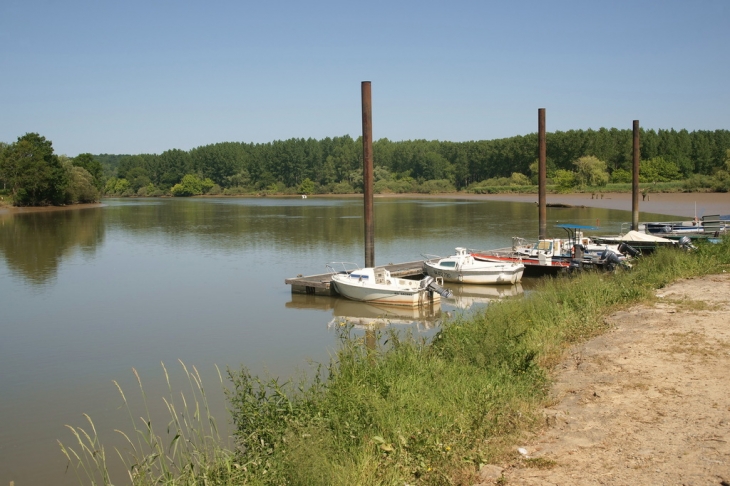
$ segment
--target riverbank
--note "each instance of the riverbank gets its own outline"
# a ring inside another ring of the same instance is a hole
[[[702,359],[717,359],[723,371],[727,365],[717,353],[726,352],[725,337],[703,337],[691,323],[709,317],[695,312],[727,312],[727,303],[694,302],[668,285],[681,279],[710,279],[696,290],[700,296],[715,288],[726,297],[730,292],[706,274],[730,269],[730,242],[702,246],[692,254],[665,248],[636,263],[632,271],[613,274],[586,272],[570,278],[542,280],[539,289],[527,298],[501,301],[474,315],[448,322],[429,344],[388,332],[367,338],[348,325],[338,328],[342,347],[326,367],[319,368],[319,378],[284,384],[251,376],[245,368],[231,374],[230,406],[236,428],[237,449],[222,451],[213,462],[180,471],[182,482],[210,480],[225,484],[464,484],[532,484],[533,477],[545,479],[535,484],[555,484],[547,474],[570,462],[576,450],[602,440],[602,423],[614,420],[615,444],[631,456],[619,455],[613,464],[598,446],[587,453],[584,470],[567,470],[559,484],[595,484],[602,479],[591,474],[593,463],[607,461],[609,471],[646,452],[647,444],[635,440],[642,432],[668,424],[670,413],[650,415],[654,403],[672,398],[692,404],[709,399],[713,413],[706,424],[725,430],[717,415],[730,407],[719,382],[715,392],[686,376],[680,352]],[[572,419],[572,412],[550,414],[544,410],[559,406],[565,396],[590,410],[603,410],[575,429],[554,432],[558,438],[574,431],[574,440],[557,459],[539,453],[548,449],[541,440],[547,416],[552,424]],[[625,371],[630,359],[646,354],[628,338],[652,326],[642,310],[658,303],[672,307],[657,320],[656,333],[647,337],[664,355],[636,371]],[[642,470],[647,476],[615,475],[618,484],[653,484],[651,474],[662,467]],[[595,376],[583,376],[589,351],[592,346],[607,353],[594,363]],[[686,311],[680,322],[690,326],[673,333],[662,327],[667,316]],[[619,398],[612,386],[631,394],[633,400],[625,400],[626,416],[613,412]],[[615,333],[618,326],[628,326],[625,340],[608,345],[602,339]],[[577,381],[559,388],[562,367],[574,372]],[[153,464],[149,471],[150,485],[167,465]],[[701,436],[693,447],[715,439],[726,440],[725,435]],[[719,321],[708,320],[715,324],[727,322],[727,314],[717,314]],[[664,366],[667,385],[657,384]],[[713,461],[725,461],[725,456],[703,455]],[[154,453],[155,461],[165,461],[165,453]],[[678,428],[667,427],[667,434],[678,434]],[[693,417],[678,410],[673,417]],[[134,460],[135,464],[147,463],[142,456]]]
[[[689,218],[718,214],[721,215],[730,214],[730,193],[650,193],[647,200],[639,200],[640,221],[642,212]],[[589,193],[573,193],[569,194],[547,194],[547,204],[552,204],[631,211],[632,207],[632,193],[604,193],[594,196]],[[506,201],[530,203],[538,204],[538,194],[485,194],[445,193],[428,195],[422,194],[376,194],[375,198],[423,198]],[[17,213],[59,211],[101,207],[105,205],[101,203],[81,204],[63,206],[28,207],[0,206],[0,213]],[[321,197],[361,197],[361,194],[349,195],[327,195],[309,196],[315,199]],[[259,197],[257,196],[200,196],[205,197]]]
[[[58,206],[31,206],[27,207],[5,206],[0,206],[0,214],[4,213],[11,214],[37,213],[42,212],[52,212],[69,210],[73,210],[104,207],[104,203],[77,204]]]
[[[648,195],[649,200],[639,200],[640,222],[642,212],[689,218],[695,217],[695,206],[697,216],[730,214],[730,193],[652,193]],[[592,197],[591,193],[572,193],[570,194],[547,194],[546,199],[548,204],[564,204],[577,207],[583,206],[597,208],[632,211],[632,193],[605,193]],[[456,193],[425,196],[421,195],[412,197],[454,198],[470,200],[487,200],[521,202],[538,204],[538,194],[470,194]],[[389,197],[393,195],[379,195],[383,197]]]
[[[730,484],[730,399],[726,391],[730,388],[730,327],[730,276],[726,273],[681,280],[656,291],[656,303],[638,305],[607,317],[610,328],[605,334],[572,348],[555,369],[551,391],[553,403],[542,411],[547,426],[542,431],[520,444],[524,455],[515,450],[512,460],[503,464],[506,483],[518,485],[671,484]]]

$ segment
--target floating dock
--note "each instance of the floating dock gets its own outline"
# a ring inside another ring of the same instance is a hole
[[[331,284],[332,273],[307,276],[301,276],[285,279],[285,284],[291,285],[291,293],[296,294],[338,295]],[[411,277],[423,275],[423,261],[417,261],[395,264],[377,265],[388,270],[393,277]]]

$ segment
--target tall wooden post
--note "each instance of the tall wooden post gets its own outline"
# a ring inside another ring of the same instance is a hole
[[[539,209],[539,239],[543,239],[547,238],[546,196],[546,135],[545,112],[545,108],[538,108],[538,181],[539,199],[538,203]]]
[[[640,159],[640,141],[639,120],[633,120],[633,163],[632,186],[632,230],[638,230],[639,222],[639,181]]]
[[[362,103],[363,153],[364,216],[365,250],[365,267],[375,267],[374,248],[373,192],[373,164],[372,141],[372,115],[371,92],[371,81],[363,81],[361,85]]]

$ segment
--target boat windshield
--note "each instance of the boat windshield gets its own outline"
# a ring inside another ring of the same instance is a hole
[[[439,266],[443,267],[454,268],[455,268],[456,264],[456,262],[454,261],[441,261],[440,263],[439,261]]]

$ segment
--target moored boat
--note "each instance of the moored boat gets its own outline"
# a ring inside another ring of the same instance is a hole
[[[672,247],[677,245],[677,241],[670,239],[637,231],[631,230],[624,234],[616,235],[608,235],[594,236],[593,240],[600,244],[618,244],[625,243],[642,252],[647,253],[652,251],[659,247]]]
[[[525,267],[523,263],[517,260],[513,261],[487,261],[475,259],[465,248],[456,247],[456,254],[446,258],[438,257],[430,258],[424,261],[424,274],[434,277],[440,277],[447,282],[455,282],[471,284],[499,284],[512,285],[521,281]]]
[[[390,272],[382,267],[368,267],[334,272],[335,265],[345,265],[341,263],[327,265],[332,271],[332,283],[336,291],[341,295],[352,300],[386,305],[413,306],[427,305],[439,301],[441,296],[450,296],[450,291],[443,289],[437,279],[429,276],[419,280],[413,280],[391,276]]]

